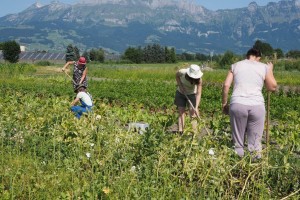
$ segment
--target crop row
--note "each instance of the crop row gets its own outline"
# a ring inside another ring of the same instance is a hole
[[[4,199],[148,199],[200,199],[204,198],[219,199],[254,199],[258,197],[262,199],[280,199],[288,196],[292,199],[299,199],[300,175],[299,151],[300,147],[299,128],[299,93],[276,93],[271,95],[271,144],[269,148],[265,148],[261,162],[253,163],[248,155],[241,159],[237,158],[232,148],[228,116],[221,115],[221,84],[204,83],[201,107],[201,119],[198,125],[198,132],[192,135],[190,122],[186,128],[187,132],[181,136],[169,133],[168,128],[177,122],[176,110],[173,103],[176,86],[174,81],[162,79],[114,79],[90,80],[88,89],[93,96],[95,106],[92,113],[79,120],[75,119],[69,108],[74,96],[70,80],[61,76],[46,76],[41,78],[24,74],[0,78],[1,84],[0,92],[4,96],[0,100],[1,117],[0,122],[0,196]],[[148,122],[151,128],[143,134],[139,134],[133,130],[128,130],[128,122]],[[111,77],[115,71],[111,70]]]

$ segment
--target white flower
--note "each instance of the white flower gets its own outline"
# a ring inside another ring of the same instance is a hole
[[[135,172],[136,168],[135,166],[132,166],[130,170],[131,172]]]
[[[214,155],[214,152],[212,148],[210,149],[209,150],[209,155]]]
[[[90,146],[93,147],[94,145],[94,143],[90,143]]]
[[[86,154],[87,158],[90,158],[91,157],[91,153],[87,152]]]
[[[101,115],[97,115],[96,118],[96,120],[100,120],[101,119]]]

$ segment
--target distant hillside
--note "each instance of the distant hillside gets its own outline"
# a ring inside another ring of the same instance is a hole
[[[280,48],[285,51],[300,48],[300,0],[286,0],[275,3],[270,2],[265,6],[259,6],[254,2],[250,3],[248,7],[237,9],[211,11],[190,1],[158,0],[96,0],[86,0],[74,5],[69,5],[54,1],[48,5],[35,4],[20,13],[8,15],[0,18],[0,41],[16,39],[31,50],[42,49],[53,51],[64,51],[67,45],[71,43],[83,50],[100,47],[112,52],[122,52],[130,46],[144,46],[150,43],[158,43],[162,45],[175,47],[180,53],[185,51],[207,53],[211,52],[222,53],[227,50],[239,53],[244,53],[258,39],[270,44],[275,48]]]

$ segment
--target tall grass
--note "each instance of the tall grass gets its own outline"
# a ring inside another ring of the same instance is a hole
[[[3,77],[12,76],[16,76],[21,74],[25,74],[34,73],[36,71],[33,65],[24,63],[19,63],[15,64],[9,63],[0,63],[0,76]]]

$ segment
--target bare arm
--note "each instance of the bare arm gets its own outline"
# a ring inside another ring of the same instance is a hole
[[[87,74],[87,66],[83,72],[83,74],[80,80],[79,84],[83,84],[82,83],[85,78]]]
[[[69,61],[63,66],[62,71],[64,71],[68,68],[70,64],[74,64],[74,61]]]
[[[233,81],[233,74],[231,70],[228,73],[223,85],[222,96],[222,109],[224,114],[228,114],[228,96],[229,90]]]
[[[196,100],[196,107],[195,107],[197,111],[198,109],[199,105],[200,106],[202,91],[202,79],[200,79],[200,81],[198,85],[197,85]]]
[[[269,68],[269,69],[266,75],[265,80],[265,85],[268,91],[275,91],[277,87],[277,83],[274,76],[273,71],[273,63],[269,62],[267,64]]]
[[[77,104],[78,101],[79,103],[80,99],[77,97],[76,97],[71,104],[71,106],[73,106]]]

